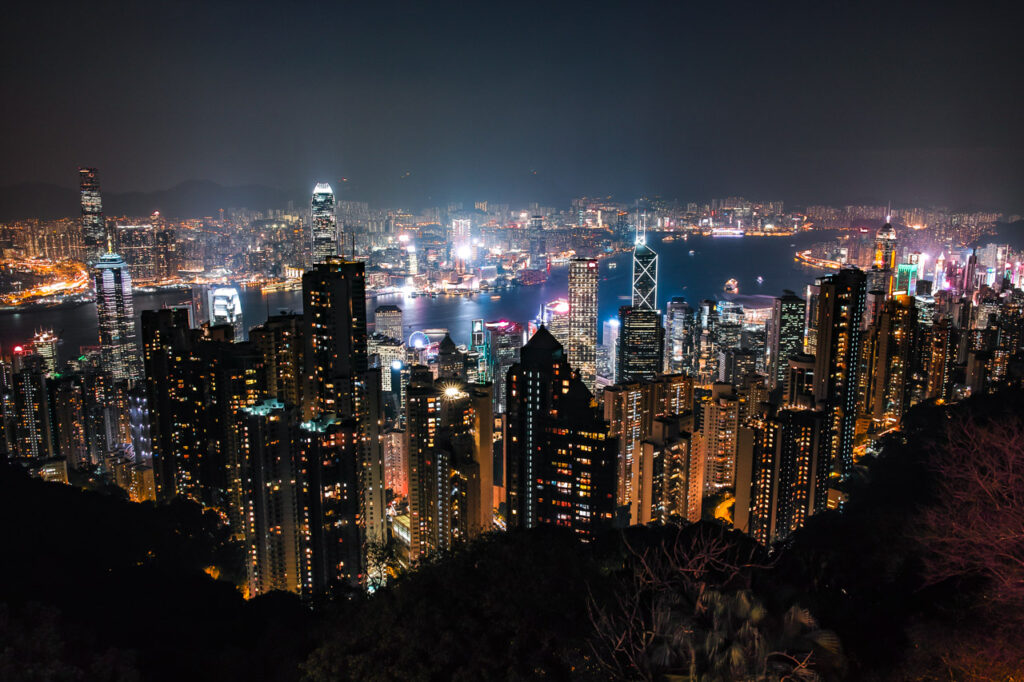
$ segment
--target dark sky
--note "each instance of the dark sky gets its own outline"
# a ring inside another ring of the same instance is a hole
[[[290,190],[347,177],[347,195],[378,201],[566,199],[574,195],[612,193],[626,200],[642,192],[690,200],[730,194],[795,201],[886,201],[1021,208],[1024,173],[1024,49],[1012,5],[873,2],[643,3],[583,2],[435,3],[173,2],[102,3],[20,2],[0,18],[3,90],[0,185],[36,180],[72,186],[77,165],[96,165],[108,191],[156,190],[195,178],[231,185],[257,183]]]

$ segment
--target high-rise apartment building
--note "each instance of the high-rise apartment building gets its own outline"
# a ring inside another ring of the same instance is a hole
[[[898,424],[910,406],[910,384],[912,364],[915,354],[918,336],[916,307],[913,298],[898,293],[895,298],[886,301],[875,322],[869,329],[865,337],[866,379],[865,413],[870,417],[877,428],[884,428]]]
[[[547,330],[542,327],[522,349],[520,361],[509,370],[507,378],[508,408],[505,439],[506,453],[507,524],[511,528],[532,528],[544,523],[570,528],[582,539],[588,539],[597,527],[611,523],[616,503],[616,444],[607,436],[607,424],[591,405],[592,396],[580,380],[574,377],[563,348]]]
[[[845,477],[851,471],[853,463],[853,449],[858,399],[858,369],[861,352],[861,324],[866,295],[866,277],[864,272],[855,268],[843,268],[838,273],[819,279],[820,291],[818,298],[818,324],[814,375],[816,404],[828,413],[827,430],[829,460],[837,473]]]
[[[733,486],[735,466],[740,404],[732,384],[714,383],[709,401],[705,401],[702,406],[701,431],[705,463],[705,490],[712,492]]]
[[[313,190],[311,205],[311,252],[314,265],[324,261],[329,258],[337,256],[340,239],[337,228],[337,218],[335,208],[335,197],[331,186],[327,183],[318,183]]]
[[[135,380],[141,377],[131,278],[128,266],[119,255],[105,252],[94,266],[94,281],[100,345],[102,354],[102,367],[117,379]]]
[[[597,316],[598,274],[599,270],[597,260],[588,258],[573,258],[569,265],[569,325],[568,360],[571,366],[576,369],[584,383],[591,392],[596,391]]]

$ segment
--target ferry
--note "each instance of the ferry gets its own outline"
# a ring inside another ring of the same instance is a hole
[[[693,256],[695,255],[695,251],[694,250],[690,250],[689,252],[689,256]]]
[[[611,269],[616,269],[618,266],[619,265],[615,262],[610,262],[608,266],[610,270]]]
[[[735,279],[730,279],[725,282],[724,289],[725,293],[732,294],[739,294],[738,281]]]
[[[764,283],[764,279],[763,276],[758,276],[757,279],[757,283],[760,285]]]
[[[743,229],[738,227],[720,227],[712,229],[712,237],[742,237],[746,234]]]

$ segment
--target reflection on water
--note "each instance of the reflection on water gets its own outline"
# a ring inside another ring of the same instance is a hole
[[[786,288],[799,292],[817,273],[793,262],[793,238],[764,238],[720,239],[696,237],[663,244],[656,235],[648,234],[650,244],[659,254],[659,304],[663,307],[672,296],[684,296],[693,304],[705,298],[726,298],[722,288],[727,279],[737,279],[740,300],[756,295],[777,296]],[[393,304],[403,308],[406,337],[414,330],[426,328],[447,328],[457,343],[468,344],[472,319],[498,320],[502,318],[524,323],[533,318],[543,303],[567,295],[567,268],[554,268],[548,281],[541,285],[473,296],[408,298],[396,294],[368,300],[369,319],[377,305]],[[53,328],[63,340],[59,351],[62,359],[74,356],[82,345],[97,344],[96,312],[93,303],[70,309],[0,315],[0,343],[6,348],[29,339],[37,328]],[[613,318],[620,306],[629,304],[631,269],[629,253],[624,253],[602,262],[599,286],[599,321]],[[288,311],[301,312],[302,304],[300,291],[276,292],[264,295],[256,288],[241,291],[244,323],[248,329],[260,324],[271,314]],[[143,310],[188,303],[191,299],[188,290],[135,296],[136,318]],[[823,238],[820,232],[796,238],[797,247]]]

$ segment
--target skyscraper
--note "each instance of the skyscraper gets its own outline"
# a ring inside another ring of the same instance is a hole
[[[866,295],[866,277],[864,272],[856,268],[844,268],[837,273],[820,279],[820,292],[818,298],[818,325],[814,375],[816,403],[828,412],[827,429],[829,460],[834,470],[844,477],[851,471],[858,397],[857,390],[861,340],[861,324]]]
[[[505,320],[484,323],[490,334],[490,346],[491,356],[490,361],[491,373],[494,378],[494,389],[495,411],[500,414],[506,413],[507,401],[506,380],[508,371],[520,358],[520,351],[523,345],[523,329],[518,323]]]
[[[339,235],[337,229],[337,219],[335,209],[335,197],[331,186],[327,183],[318,183],[313,190],[311,209],[311,220],[312,254],[313,264],[319,263],[338,254]]]
[[[750,534],[759,542],[766,545],[783,538],[804,525],[808,517],[827,508],[829,466],[826,453],[825,414],[810,410],[782,410],[773,417],[740,429],[737,475],[736,527]]]
[[[694,334],[694,311],[683,297],[673,297],[667,305],[665,327],[665,371],[669,373],[683,373],[692,374],[693,370]]]
[[[619,312],[620,330],[616,378],[619,383],[636,381],[642,379],[651,379],[663,370],[664,332],[659,311],[649,308],[638,308],[634,306],[621,306]]]
[[[107,247],[107,240],[97,168],[79,168],[81,203],[81,227],[83,254],[84,260],[91,264],[97,262],[106,251]]]
[[[325,418],[331,415],[340,420],[355,420],[359,433],[360,518],[368,540],[381,541],[386,530],[383,451],[381,446],[382,400],[380,368],[369,368],[364,262],[330,257],[303,275],[303,325],[306,390],[303,412],[305,421]]]
[[[584,258],[575,258],[570,262],[569,273],[569,328],[568,361],[579,373],[588,390],[594,393],[596,386],[598,263],[596,259]]]
[[[657,283],[658,255],[643,242],[639,241],[635,245],[633,257],[632,288],[632,304],[633,308],[653,310],[657,309]]]
[[[713,384],[711,397],[702,406],[701,430],[705,464],[705,488],[710,492],[733,486],[736,454],[737,434],[739,423],[739,401],[731,384],[717,383]]]
[[[869,329],[866,340],[868,381],[865,412],[872,418],[876,426],[885,427],[898,424],[910,405],[910,389],[911,367],[918,338],[917,329],[917,311],[912,297],[897,294],[896,298],[887,300],[881,310],[876,323]]]
[[[788,370],[788,359],[803,352],[806,302],[792,292],[788,292],[774,300],[772,314],[768,324],[767,336],[768,352],[768,374],[769,388],[773,389],[785,381]]]
[[[118,254],[107,253],[100,257],[94,268],[94,278],[99,335],[103,368],[112,373],[116,379],[136,379],[141,377],[131,279],[128,266]]]
[[[508,501],[507,525],[511,528],[532,528],[544,523],[570,528],[581,539],[588,539],[597,527],[611,523],[615,505],[616,458],[614,440],[607,437],[607,424],[591,405],[592,396],[580,380],[573,377],[562,346],[545,328],[541,328],[522,349],[520,361],[507,374],[508,406],[506,437],[507,466],[505,479]]]

